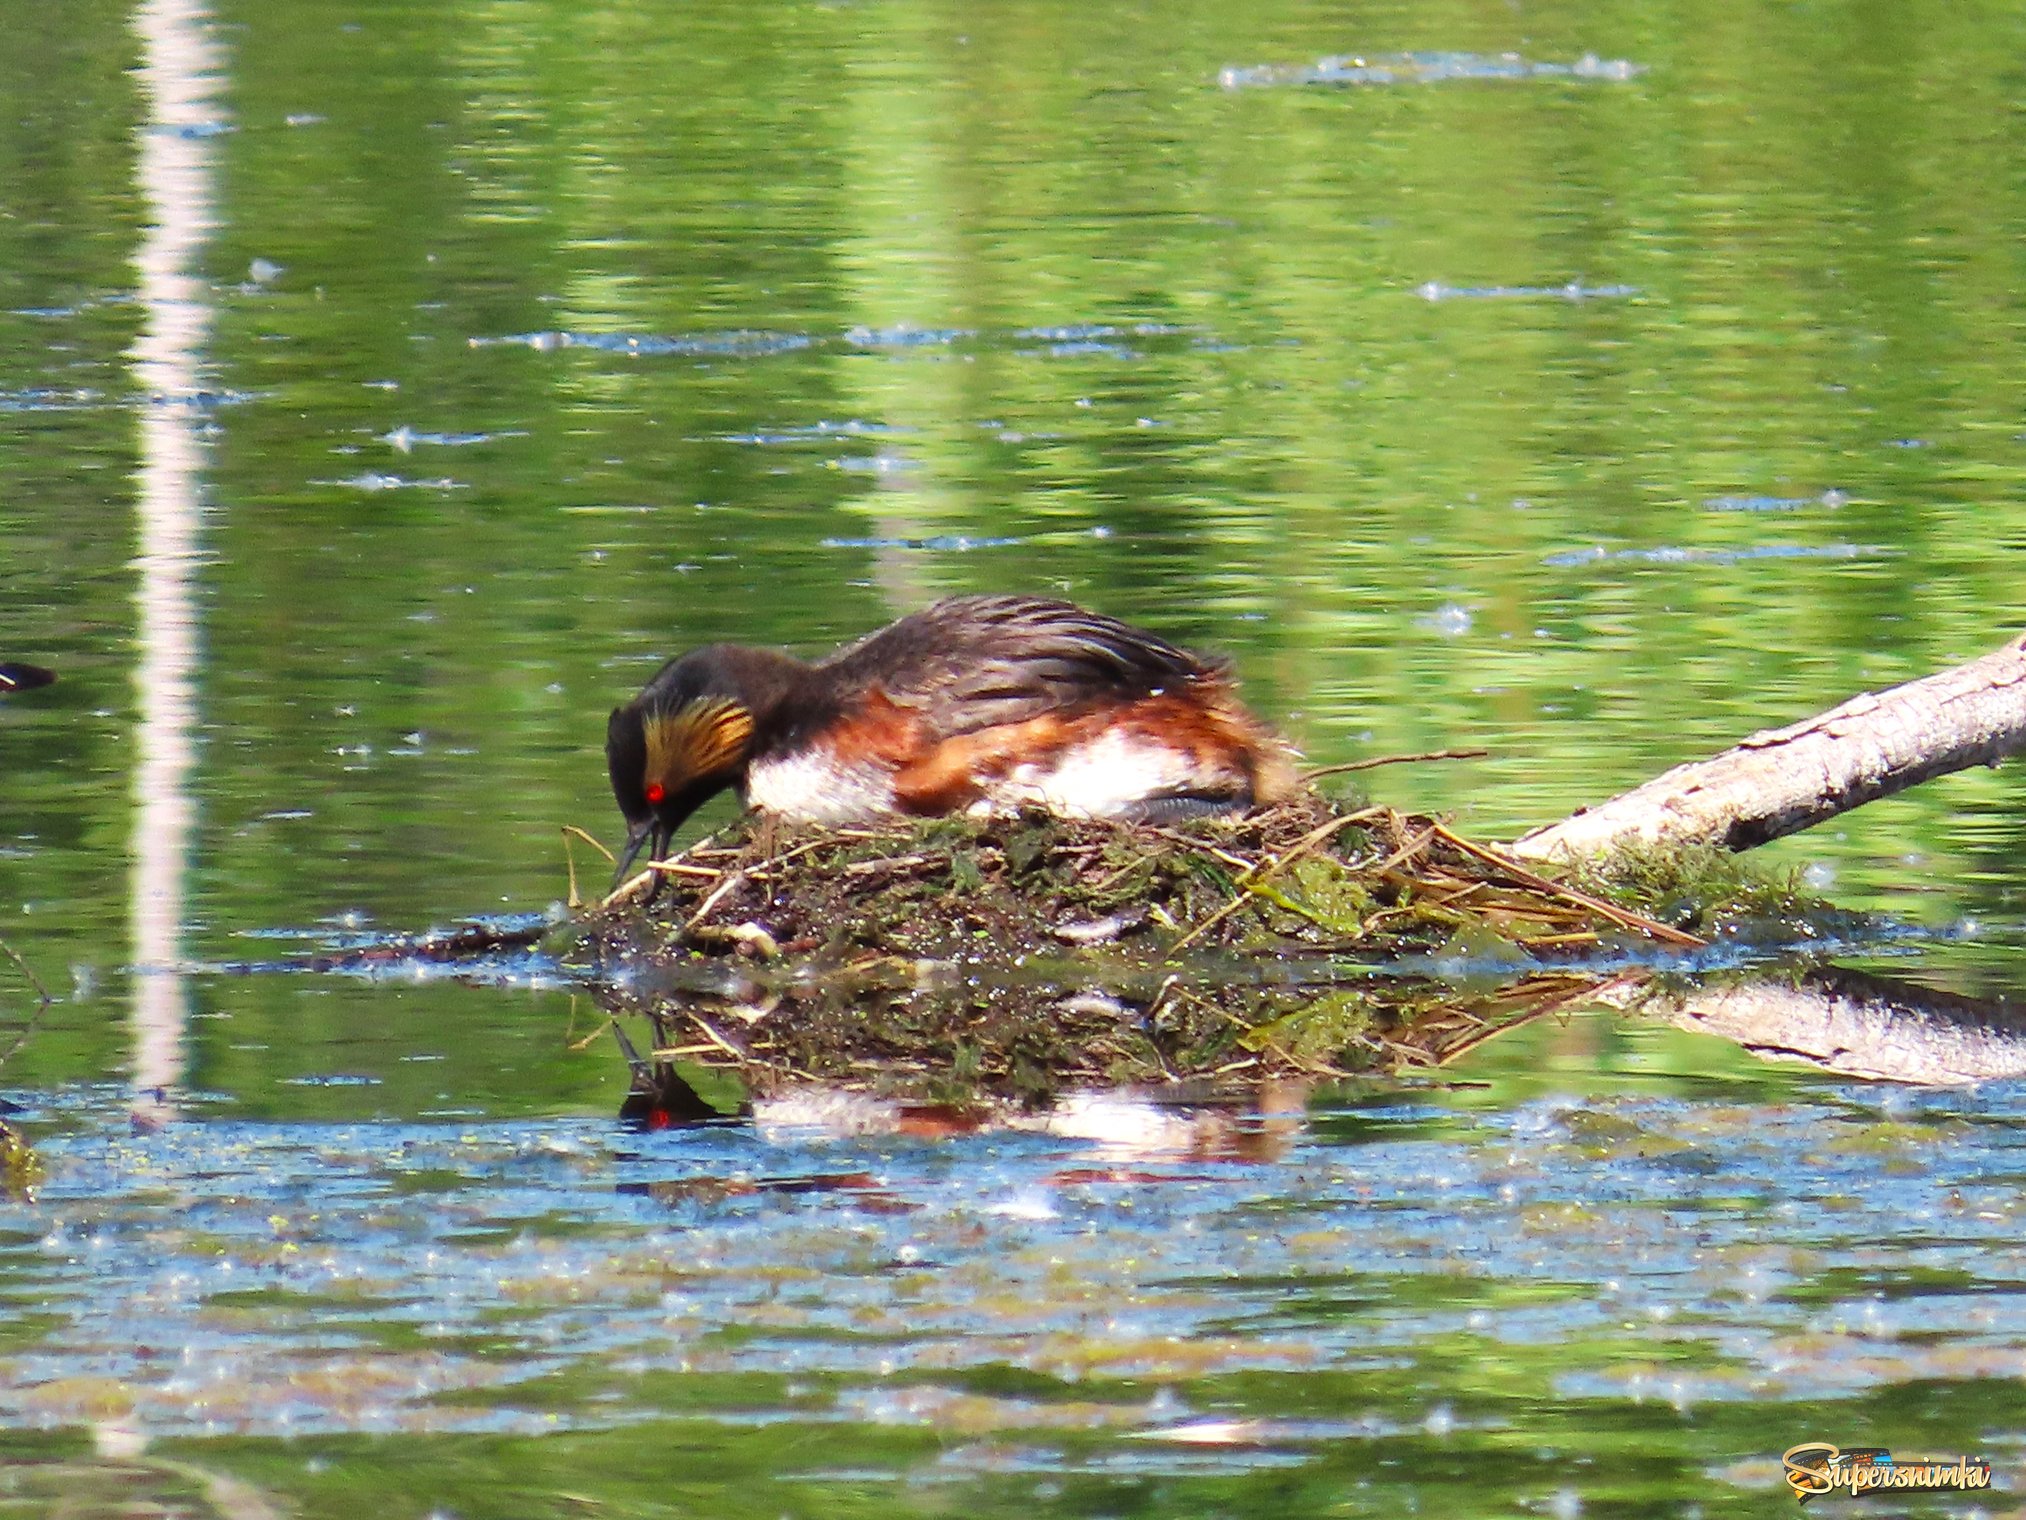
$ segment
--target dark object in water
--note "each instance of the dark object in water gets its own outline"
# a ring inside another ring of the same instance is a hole
[[[611,1028],[630,1069],[631,1081],[619,1113],[621,1122],[633,1128],[649,1131],[693,1125],[724,1118],[725,1114],[707,1102],[667,1060],[645,1060],[616,1020]]]
[[[607,744],[608,772],[629,833],[617,875],[622,878],[644,844],[660,859],[679,825],[703,802],[729,787],[755,808],[795,821],[837,824],[978,810],[1000,814],[1034,807],[1070,817],[1165,820],[1280,801],[1295,789],[1287,746],[1236,701],[1227,668],[1115,619],[1061,601],[1027,596],[971,596],[939,601],[811,665],[775,651],[719,643],[668,662],[633,701],[610,714]]]
[[[19,662],[0,662],[0,695],[47,686],[55,682],[57,678],[54,672],[43,667]]]

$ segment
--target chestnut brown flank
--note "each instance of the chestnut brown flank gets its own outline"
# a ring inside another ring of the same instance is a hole
[[[1245,779],[1250,802],[1280,801],[1292,790],[1293,776],[1279,741],[1237,707],[1222,682],[1203,678],[1178,691],[1085,705],[1078,713],[1054,713],[935,741],[915,714],[875,692],[855,712],[832,725],[822,737],[842,765],[868,764],[892,768],[895,805],[909,813],[927,816],[957,811],[971,804],[1021,766],[1045,768],[1110,731],[1185,755],[1195,770]]]

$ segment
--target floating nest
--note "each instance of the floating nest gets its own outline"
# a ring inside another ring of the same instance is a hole
[[[1069,1087],[1289,1075],[1336,1078],[1444,1062],[1504,1030],[1595,995],[1601,986],[1650,974],[1591,970],[1614,951],[1702,945],[1679,911],[1668,923],[1540,873],[1433,820],[1380,807],[1342,807],[1313,796],[1243,816],[1156,827],[1030,816],[813,831],[752,818],[666,862],[660,889],[643,873],[575,922],[572,958],[588,972],[619,1022],[644,1105],[680,1111],[693,1087],[683,1068],[730,1068],[755,1095],[814,1080],[931,1101],[1045,1100]],[[644,1020],[650,1039],[638,1046],[623,1032]]]

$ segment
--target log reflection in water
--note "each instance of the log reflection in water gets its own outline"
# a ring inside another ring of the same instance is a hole
[[[1721,1036],[1767,1058],[1802,1061],[1842,1075],[1932,1086],[1952,1086],[2026,1075],[2026,1008],[2012,1001],[1969,998],[1832,966],[1809,971],[1799,978],[1772,978],[1739,984],[1650,987],[1636,993],[1604,996],[1600,1001],[1668,1021],[1686,1030]]]

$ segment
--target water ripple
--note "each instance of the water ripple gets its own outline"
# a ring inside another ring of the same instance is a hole
[[[1724,548],[1670,546],[1612,549],[1597,545],[1546,555],[1541,562],[1550,567],[1567,568],[1610,562],[1624,562],[1666,565],[1687,564],[1733,565],[1757,560],[1869,560],[1889,558],[1897,552],[1888,546],[1836,543],[1820,545],[1775,544]]]
[[[1326,56],[1309,65],[1226,66],[1217,79],[1226,90],[1289,85],[1380,86],[1427,84],[1459,80],[1569,80],[1615,82],[1629,80],[1647,71],[1644,65],[1586,54],[1572,62],[1530,60],[1513,53],[1491,55],[1463,52],[1436,51],[1372,56]]]
[[[1643,294],[1639,287],[1627,284],[1586,285],[1579,281],[1571,281],[1561,285],[1531,286],[1527,285],[1453,286],[1430,280],[1414,289],[1414,294],[1429,302],[1449,300],[1524,300],[1555,299],[1573,302],[1601,299],[1629,299]]]
[[[1834,509],[1846,505],[1850,499],[1846,492],[1832,488],[1813,496],[1801,497],[1787,497],[1758,494],[1726,494],[1706,498],[1702,505],[1709,511],[1757,513],[1796,511],[1819,506]]]
[[[1421,1100],[1284,1122],[1150,1106],[1145,1119],[1167,1148],[1038,1129],[943,1141],[756,1124],[634,1135],[589,1119],[423,1124],[210,1121],[129,1135],[115,1099],[37,1099],[46,1181],[36,1204],[0,1202],[0,1274],[37,1309],[0,1350],[0,1426],[100,1418],[107,1393],[155,1433],[595,1427],[636,1418],[652,1379],[679,1372],[709,1419],[756,1418],[751,1373],[817,1378],[792,1416],[1002,1429],[1039,1419],[1015,1391],[950,1409],[953,1371],[1008,1369],[1060,1384],[1210,1386],[1229,1373],[1379,1364],[1437,1375],[1463,1343],[1495,1344],[1525,1375],[1571,1389],[1664,1364],[1648,1393],[1680,1405],[1842,1395],[2014,1358],[2026,1315],[2011,1251],[2019,1230],[2020,1091],[1903,1096],[1884,1112],[1861,1090],[1827,1090],[1775,1106],[1725,1098],[1543,1097],[1480,1113]],[[1054,1400],[1057,1421],[1147,1432],[1147,1450],[1274,1446],[1302,1433],[1206,1424],[1185,1405],[1140,1399],[1086,1412]],[[1921,1266],[1952,1290],[1944,1315],[1916,1278],[1875,1291],[1878,1243],[1926,1220]],[[540,1380],[564,1369],[605,1394],[559,1404]],[[1592,1349],[1576,1364],[1554,1350],[1575,1338]]]

